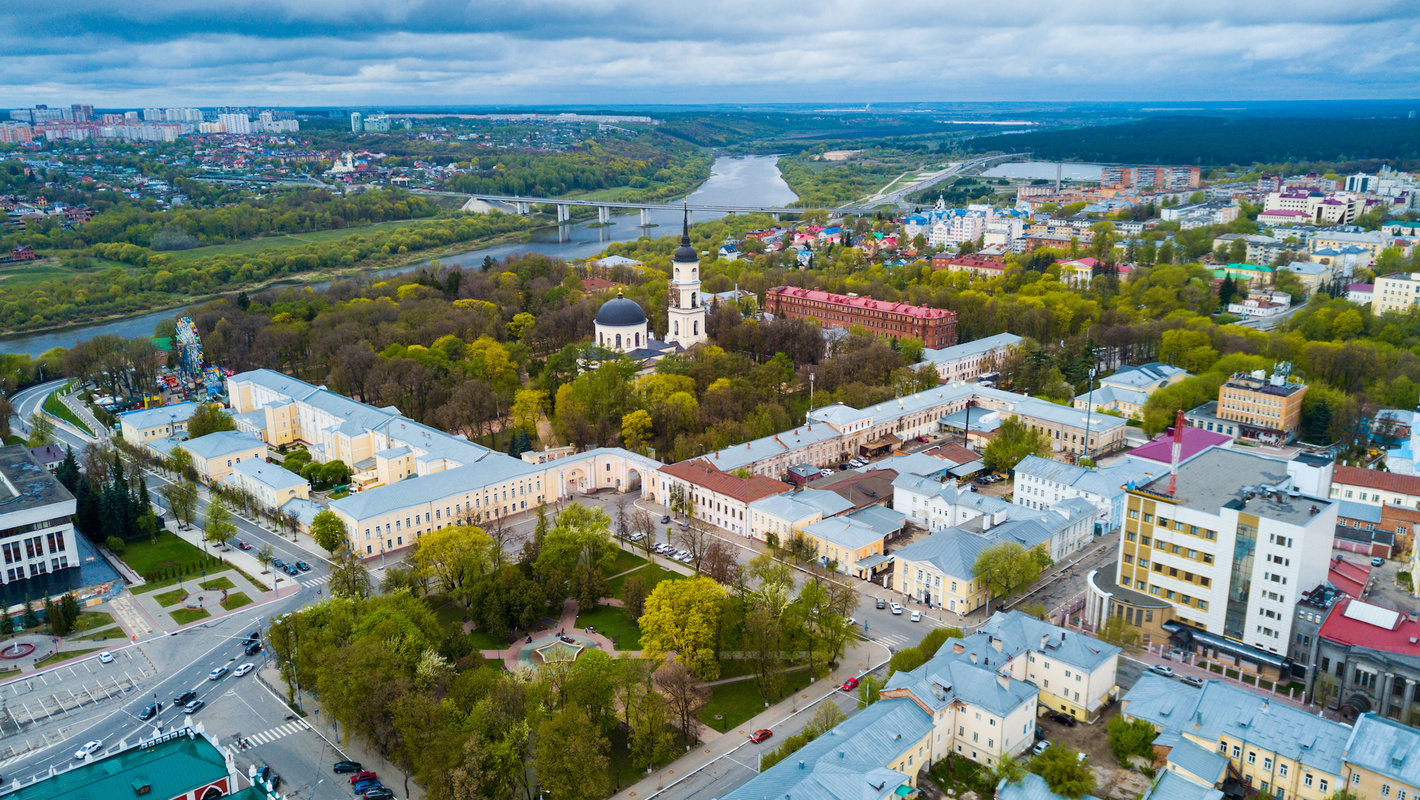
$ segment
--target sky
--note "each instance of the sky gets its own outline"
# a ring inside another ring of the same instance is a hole
[[[1413,0],[760,0],[103,0],[8,0],[0,5],[0,105],[84,103],[111,108],[169,105],[356,106],[458,105],[1119,100],[1315,100],[1420,97],[1420,2]]]

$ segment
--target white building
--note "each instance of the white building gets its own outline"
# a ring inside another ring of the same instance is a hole
[[[708,337],[705,326],[706,311],[701,298],[701,284],[699,276],[699,256],[690,242],[688,215],[688,209],[685,213],[683,232],[680,244],[673,256],[670,288],[671,296],[667,342],[687,349],[696,344],[706,341]]]
[[[1099,469],[1091,469],[1029,455],[1015,466],[1014,473],[1016,482],[1013,503],[1031,509],[1042,510],[1050,508],[1065,500],[1077,498],[1087,501],[1096,509],[1095,521],[1103,534],[1119,528],[1123,522],[1125,506],[1125,487],[1131,483],[1144,482],[1168,469],[1156,463],[1127,456]]]
[[[1028,550],[1043,544],[1052,560],[1059,561],[1090,543],[1097,511],[1091,503],[1078,499],[1065,499],[1042,509],[1029,508],[977,493],[967,486],[961,487],[914,475],[898,475],[893,482],[893,509],[935,534],[977,536],[984,540],[987,546],[1003,541],[1016,541]],[[923,594],[912,594],[911,583],[905,582],[898,588],[920,600],[927,600]],[[914,545],[899,551],[899,561],[911,561],[906,554]]]
[[[0,447],[0,555],[3,559],[0,583],[6,585],[80,566],[74,538],[76,534],[73,519],[77,509],[75,499],[54,476],[36,461],[24,445]],[[37,600],[47,594],[39,588],[33,595]]]
[[[967,382],[975,380],[983,374],[996,371],[997,365],[1022,341],[1021,337],[1008,333],[1003,333],[942,349],[923,349],[923,359],[914,368],[930,365],[937,371],[940,382],[947,383],[961,381]]]
[[[228,113],[217,115],[217,120],[222,126],[224,132],[230,135],[247,135],[252,132],[251,123],[249,117],[244,113],[237,113],[233,114]]]
[[[1247,317],[1262,318],[1278,316],[1285,312],[1291,305],[1291,294],[1273,290],[1251,291],[1246,299],[1240,302],[1231,302],[1228,306],[1229,313],[1236,314]]]
[[[629,353],[647,346],[650,341],[649,324],[644,312],[636,302],[625,297],[619,290],[616,298],[603,304],[598,311],[595,321],[595,340],[598,345],[617,352]]]

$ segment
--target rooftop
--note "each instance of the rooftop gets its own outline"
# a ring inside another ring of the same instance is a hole
[[[1174,502],[1215,514],[1225,505],[1289,524],[1303,526],[1334,502],[1329,499],[1290,494],[1291,479],[1285,462],[1243,451],[1213,447],[1184,464],[1177,469],[1177,489],[1172,498]],[[1165,473],[1138,488],[1151,495],[1167,497],[1170,477]]]
[[[1223,792],[1193,780],[1178,772],[1171,770],[1165,770],[1160,773],[1150,789],[1140,800],[1221,800]]]
[[[1337,464],[1334,468],[1333,477],[1333,485],[1341,485],[1354,486],[1385,491],[1407,496],[1420,497],[1420,476],[1408,475]]]
[[[138,430],[142,430],[168,424],[184,423],[190,419],[198,407],[197,403],[185,402],[128,412],[120,415],[121,422]]]
[[[820,290],[789,286],[780,286],[767,289],[767,298],[775,296],[800,298],[837,305],[908,316],[920,319],[955,319],[955,314],[949,310],[910,305],[902,303],[876,300],[870,297],[836,294]]]
[[[75,498],[49,471],[38,462],[24,445],[0,446],[0,514],[10,514],[66,501],[73,502]]]
[[[1420,786],[1420,731],[1368,712],[1359,716],[1345,747],[1346,760],[1350,763],[1393,779],[1402,784],[1413,787]]]
[[[1002,333],[941,349],[923,349],[923,364],[930,364],[948,363],[963,359],[976,357],[998,348],[1016,346],[1022,341],[1022,337],[1008,333]],[[993,262],[982,262],[993,267],[1002,266]]]
[[[1344,596],[1337,599],[1318,632],[1319,637],[1337,643],[1410,658],[1420,664],[1420,623],[1410,616]]]
[[[194,456],[207,460],[259,448],[264,450],[266,446],[264,442],[250,434],[233,431],[219,431],[181,442],[180,446]]]
[[[996,789],[995,794],[996,800],[1066,800],[1061,796],[1052,792],[1043,777],[1031,772],[1024,772],[1020,782],[1010,783],[1003,779]],[[1078,800],[1100,800],[1092,795],[1085,795]]]
[[[251,481],[278,492],[289,488],[307,485],[306,479],[276,464],[271,464],[259,459],[250,459],[234,465],[234,473],[240,473]]]
[[[138,794],[137,787],[145,783],[151,788],[142,794],[156,798],[178,797],[191,790],[219,780],[229,774],[225,759],[221,751],[203,736],[190,729],[181,729],[142,745],[134,746],[112,755],[92,758],[56,775],[20,787],[5,796],[9,800],[106,800]]]
[[[1180,463],[1187,462],[1209,448],[1226,445],[1233,441],[1232,437],[1219,433],[1192,426],[1185,425],[1182,432]],[[1169,466],[1172,462],[1173,431],[1169,431],[1159,435],[1149,442],[1130,451],[1128,455]]]
[[[744,503],[750,502],[788,491],[790,487],[782,482],[758,475],[742,478],[721,470],[710,464],[707,457],[685,461],[661,467],[660,472]]]

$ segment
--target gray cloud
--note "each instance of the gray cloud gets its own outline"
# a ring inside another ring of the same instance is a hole
[[[1236,2],[1229,0],[1026,0],[915,2],[900,0],[789,0],[775,4],[735,0],[692,3],[646,0],[245,0],[107,2],[12,0],[0,9],[0,104],[91,102],[105,107],[153,103],[282,105],[684,102],[815,102],[1096,99],[1329,99],[1415,96],[1420,76],[1420,7],[1411,0]]]

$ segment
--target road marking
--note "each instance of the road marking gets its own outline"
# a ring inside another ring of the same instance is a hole
[[[286,723],[268,730],[252,734],[243,738],[254,747],[275,741],[283,737],[311,729],[310,725],[303,720],[299,720],[291,723]],[[229,753],[235,756],[241,749],[232,744],[222,748]]]

